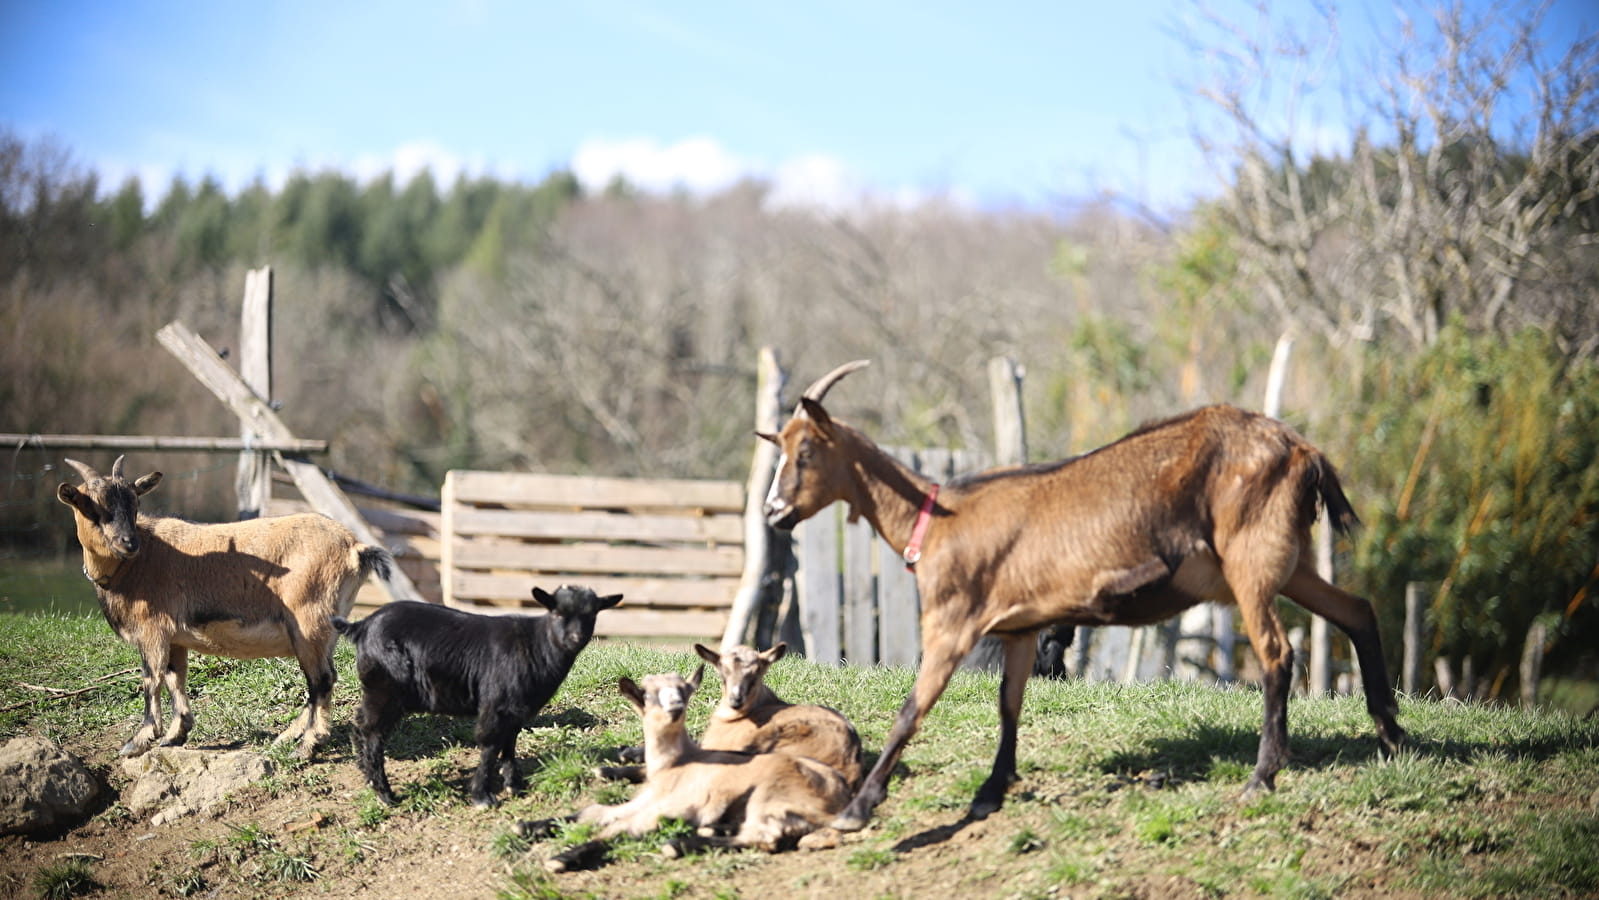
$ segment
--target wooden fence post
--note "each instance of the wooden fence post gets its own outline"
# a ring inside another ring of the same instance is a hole
[[[1424,637],[1424,624],[1425,610],[1421,596],[1421,585],[1410,581],[1405,588],[1405,613],[1403,633],[1403,656],[1401,674],[1401,690],[1408,695],[1415,695],[1420,689],[1422,666],[1422,645]],[[1447,688],[1440,678],[1440,690],[1447,694]]]
[[[240,377],[261,401],[270,404],[272,393],[271,350],[272,274],[269,266],[247,272],[242,310],[239,349]],[[264,450],[246,449],[240,455],[235,482],[239,520],[252,519],[264,514],[271,499],[271,456]],[[241,437],[249,449],[262,437],[248,420],[241,419]]]
[[[744,569],[720,648],[724,653],[736,645],[752,640],[751,630],[756,609],[769,568],[769,527],[765,521],[764,500],[774,474],[777,448],[767,440],[757,440],[746,486],[744,521]],[[775,351],[770,347],[762,347],[758,355],[756,386],[756,430],[768,434],[775,433],[780,427],[780,407],[784,378]]]
[[[1519,669],[1521,702],[1525,706],[1535,705],[1537,701],[1545,645],[1547,638],[1547,625],[1541,620],[1535,620],[1529,628],[1526,636]]]

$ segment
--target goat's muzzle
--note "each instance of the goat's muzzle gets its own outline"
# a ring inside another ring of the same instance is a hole
[[[128,560],[136,557],[141,548],[137,535],[110,537],[107,542],[113,554],[120,560]]]
[[[800,520],[796,509],[791,505],[783,501],[768,502],[764,508],[767,524],[773,528],[786,531],[790,530],[796,526]]]

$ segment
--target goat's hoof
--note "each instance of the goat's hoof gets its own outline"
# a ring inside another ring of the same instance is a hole
[[[644,762],[644,748],[639,746],[623,747],[618,752],[618,758],[622,763],[641,764]]]
[[[800,837],[797,843],[797,848],[801,850],[811,850],[832,849],[838,847],[841,841],[842,837],[838,831],[829,827],[808,833]]]
[[[866,825],[868,820],[866,816],[862,816],[847,810],[837,816],[829,826],[841,832],[854,832],[862,830]]]
[[[497,798],[487,795],[483,795],[472,798],[472,804],[476,809],[489,810],[495,808],[498,804]]]
[[[144,754],[151,749],[151,743],[147,741],[135,741],[127,742],[118,752],[119,757],[136,757]]]
[[[398,806],[398,799],[391,791],[379,790],[374,791],[376,797],[384,806],[392,808]]]
[[[971,802],[968,811],[968,816],[975,821],[985,819],[1003,807],[1003,797],[985,797],[980,795]]]

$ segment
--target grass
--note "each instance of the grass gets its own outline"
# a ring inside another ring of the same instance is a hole
[[[867,895],[907,895],[921,847],[939,842],[943,853],[968,853],[943,885],[954,891],[1022,896],[1159,894],[1164,884],[1203,896],[1315,897],[1379,893],[1472,897],[1578,897],[1599,894],[1599,722],[1550,711],[1402,699],[1400,718],[1413,740],[1397,760],[1381,760],[1361,696],[1292,700],[1289,713],[1292,761],[1279,777],[1279,792],[1238,801],[1256,753],[1261,698],[1257,690],[1162,682],[1137,685],[1041,681],[1030,684],[1019,744],[1022,774],[1002,811],[985,824],[994,835],[986,853],[940,834],[961,818],[995,751],[997,676],[962,671],[905,753],[870,831],[831,854],[807,858],[808,879],[872,885]],[[470,809],[465,792],[477,756],[464,720],[413,715],[396,730],[389,755],[400,806],[389,810],[364,790],[337,816],[341,826],[303,836],[291,847],[257,824],[240,824],[196,844],[162,876],[171,894],[205,893],[211,865],[225,865],[266,890],[289,891],[338,867],[361,866],[393,825],[486,816],[482,846],[507,868],[503,897],[584,897],[572,881],[541,873],[540,860],[591,835],[573,826],[544,841],[519,840],[506,826],[511,820],[561,815],[592,802],[615,802],[629,793],[589,774],[615,748],[642,740],[637,715],[615,690],[616,677],[668,670],[690,673],[699,660],[688,653],[599,641],[586,652],[518,750],[531,790],[487,815]],[[0,707],[42,696],[21,683],[91,691],[0,713],[0,739],[27,732],[65,740],[102,734],[108,759],[137,723],[142,709],[132,668],[138,661],[96,616],[0,616]],[[197,742],[265,749],[303,703],[303,680],[290,660],[237,661],[196,656],[191,663]],[[907,669],[824,669],[796,659],[775,665],[767,679],[782,696],[827,702],[854,720],[870,753],[880,747],[915,674]],[[765,864],[759,855],[715,852],[690,860],[663,861],[656,851],[667,833],[616,843],[610,865],[638,870],[633,896],[713,896]],[[271,788],[288,796],[326,791],[331,766],[349,766],[350,723],[359,694],[350,647],[339,645],[334,762],[285,761]],[[690,703],[690,729],[701,729],[713,703],[708,695]]]

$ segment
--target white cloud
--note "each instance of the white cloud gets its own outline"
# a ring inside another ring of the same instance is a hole
[[[587,139],[578,146],[571,161],[572,171],[584,188],[593,191],[602,190],[618,177],[648,191],[660,192],[684,189],[697,193],[710,193],[730,186],[754,171],[750,163],[731,154],[715,140],[707,137],[693,137],[671,144],[664,144],[653,138],[607,139]]]

